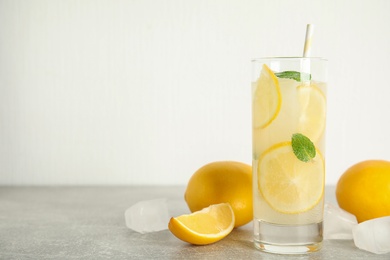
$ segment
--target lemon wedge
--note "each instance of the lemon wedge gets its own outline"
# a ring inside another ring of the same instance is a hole
[[[271,147],[262,154],[259,160],[258,169],[258,187],[265,201],[276,211],[287,214],[295,214],[305,212],[316,206],[322,198],[324,190],[325,167],[324,160],[321,154],[318,150],[316,155],[310,162],[303,162],[298,159],[293,152],[291,142],[282,142]]]
[[[324,94],[320,88],[314,83],[305,85],[301,85],[297,87],[298,92],[300,107],[300,111],[301,109],[298,125],[298,132],[303,134],[309,138],[315,143],[319,140],[323,133],[325,128],[326,120],[326,99]]]
[[[264,64],[259,78],[256,84],[255,91],[253,97],[253,124],[254,128],[264,128],[268,126],[277,116],[280,110],[281,106],[282,99],[281,94],[279,83],[277,78],[270,68]]]
[[[215,204],[194,213],[171,218],[167,228],[178,238],[186,242],[197,245],[204,245],[216,242],[224,238],[233,230],[235,222],[234,212],[229,203],[222,203],[220,204]]]

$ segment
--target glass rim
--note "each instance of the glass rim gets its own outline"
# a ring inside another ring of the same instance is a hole
[[[290,61],[299,60],[311,60],[324,61],[328,61],[327,59],[320,57],[308,57],[290,56],[291,57],[286,56],[286,57],[281,56],[279,57],[265,57],[255,58],[251,60],[252,62],[269,61],[273,60],[278,61],[276,60],[285,61],[292,60]]]

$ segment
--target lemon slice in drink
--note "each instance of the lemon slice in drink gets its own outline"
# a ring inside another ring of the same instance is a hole
[[[256,84],[255,92],[253,96],[253,124],[254,128],[264,128],[268,126],[277,116],[280,110],[282,98],[278,80],[276,76],[268,66],[264,64],[259,78]]]
[[[282,142],[271,147],[263,153],[259,160],[258,169],[258,187],[266,202],[275,210],[282,213],[293,214],[305,212],[311,209],[317,205],[323,196],[323,192],[325,172],[325,167],[323,158],[318,149],[316,156],[310,162],[303,162],[298,159],[293,152],[291,142]]]
[[[194,213],[186,215],[182,215],[171,219],[168,225],[169,230],[178,238],[186,242],[197,245],[204,245],[216,242],[224,238],[233,230],[235,222],[235,218],[233,210],[229,203],[222,203],[220,204],[215,204]]]
[[[325,128],[326,118],[326,99],[324,94],[320,88],[314,83],[305,85],[301,85],[297,88],[299,97],[300,108],[301,110],[299,120],[298,132],[303,134],[315,143],[319,140],[323,133]]]

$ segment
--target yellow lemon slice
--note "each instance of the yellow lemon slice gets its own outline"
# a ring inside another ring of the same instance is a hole
[[[197,245],[204,245],[216,242],[224,238],[233,230],[235,222],[234,213],[229,203],[223,203],[219,204],[215,204],[194,213],[173,218],[171,218],[167,228],[178,238],[186,242]]]
[[[318,141],[322,135],[324,131],[326,122],[326,99],[324,94],[320,88],[314,83],[309,84],[311,85],[301,85],[297,88],[298,92],[300,107],[300,115],[298,124],[298,132],[303,134],[309,138],[314,143]]]
[[[253,126],[256,128],[264,128],[268,126],[277,116],[280,110],[282,101],[280,89],[278,79],[268,66],[264,64],[259,78],[257,82],[255,87],[255,91],[253,97]]]
[[[293,214],[305,212],[317,205],[323,196],[324,188],[325,166],[323,157],[318,150],[315,158],[308,162],[303,162],[298,159],[293,152],[291,142],[282,142],[271,147],[263,153],[259,160],[258,169],[258,187],[266,202],[275,210],[282,213]]]

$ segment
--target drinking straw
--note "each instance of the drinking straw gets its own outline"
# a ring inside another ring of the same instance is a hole
[[[303,53],[303,57],[309,57],[310,55],[311,47],[312,37],[314,29],[314,25],[312,24],[307,24],[306,33],[304,49]]]

